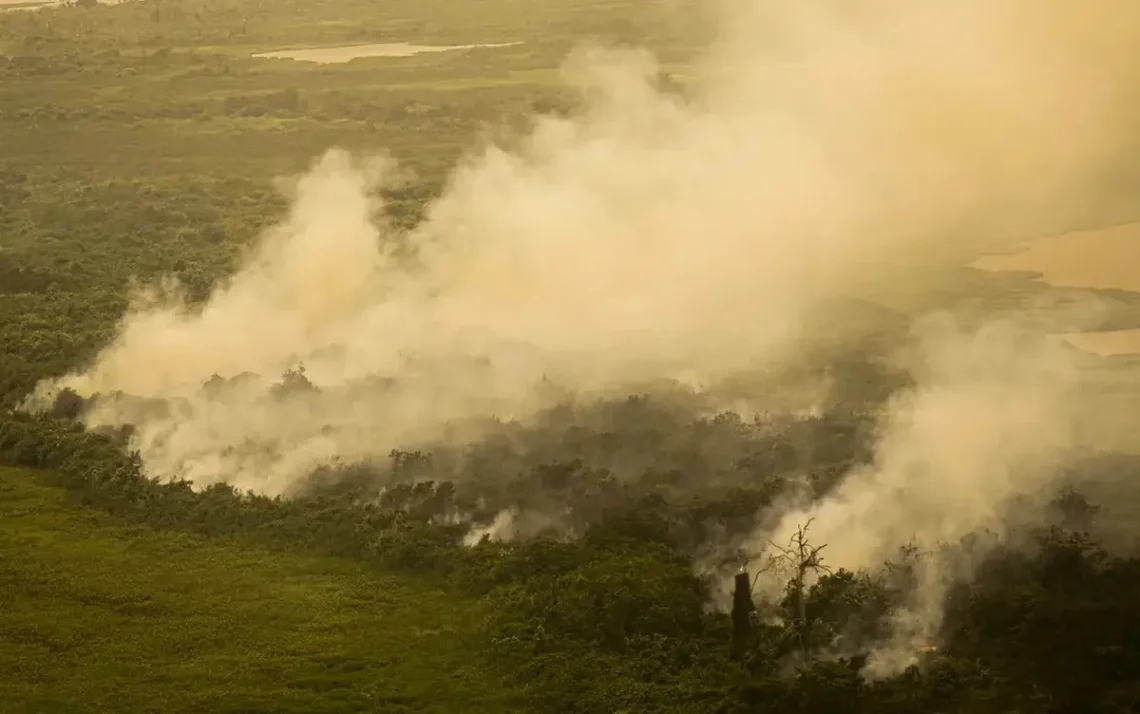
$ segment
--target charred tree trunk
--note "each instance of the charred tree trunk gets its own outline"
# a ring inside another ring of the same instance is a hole
[[[752,616],[755,611],[755,607],[751,595],[751,585],[747,571],[741,570],[735,577],[732,613],[732,635],[730,649],[730,657],[734,660],[741,660],[752,643],[754,634]]]

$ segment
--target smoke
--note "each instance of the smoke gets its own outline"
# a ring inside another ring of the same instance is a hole
[[[966,333],[941,318],[920,330],[916,388],[897,394],[888,406],[873,464],[849,475],[830,496],[801,512],[787,513],[773,540],[784,542],[798,526],[813,518],[812,538],[828,543],[828,557],[848,567],[863,567],[882,562],[894,548],[913,539],[928,543],[952,542],[996,522],[1005,499],[1012,495],[1039,492],[1056,470],[1059,457],[1072,446],[1071,402],[1077,378],[1068,349],[1019,335],[1014,328],[994,323],[975,333]]]
[[[464,546],[476,546],[485,539],[492,541],[507,541],[527,535],[531,535],[559,525],[557,518],[535,511],[522,512],[517,508],[511,508],[498,512],[490,524],[486,526],[472,528],[464,538]]]
[[[917,581],[911,603],[892,623],[892,637],[867,663],[870,673],[892,673],[915,660],[919,647],[929,644],[938,632],[945,591],[969,564],[937,556],[937,549],[982,531],[1000,532],[1012,498],[1046,493],[1074,446],[1075,410],[1079,377],[1071,352],[1056,337],[1051,340],[996,322],[976,331],[965,331],[944,315],[924,321],[917,330],[912,369],[917,385],[896,395],[888,406],[872,463],[849,474],[828,496],[801,509],[785,510],[775,528],[757,531],[752,548],[761,551],[765,542],[785,543],[808,523],[811,544],[826,547],[826,561],[851,570],[877,570],[905,543],[936,554],[915,562]]]
[[[84,418],[89,426],[132,424],[133,442],[151,473],[281,495],[320,464],[382,457],[393,447],[470,435],[479,417],[522,418],[570,397],[605,396],[660,379],[709,384],[794,363],[806,346],[833,343],[870,325],[819,328],[836,302],[888,292],[926,295],[933,270],[966,264],[979,253],[1096,212],[1107,199],[1101,179],[1122,160],[1136,119],[1140,6],[1132,0],[1009,0],[815,1],[753,0],[725,7],[719,38],[698,61],[701,79],[683,96],[657,88],[658,67],[648,53],[585,48],[567,60],[565,79],[582,93],[585,109],[571,117],[540,117],[516,147],[485,147],[464,159],[417,229],[399,234],[385,221],[379,190],[396,175],[392,162],[330,151],[291,187],[293,202],[287,219],[265,235],[249,261],[202,306],[190,307],[168,296],[140,296],[103,352],[88,369],[39,385],[40,402],[59,389],[147,397],[162,405],[119,396],[100,399]],[[931,540],[953,539],[991,522],[997,503],[1040,484],[1067,443],[1072,375],[1066,352],[997,327],[965,332],[942,325],[917,333],[916,387],[889,403],[873,466],[853,472],[827,500],[788,515],[771,535],[779,543],[792,526],[814,517],[812,537],[829,543],[828,559],[837,566],[861,567],[914,535]],[[246,373],[271,379],[303,362],[307,388],[267,392],[265,381],[233,379]],[[507,513],[487,534],[516,530],[515,516]],[[224,379],[214,390],[201,389],[215,374]]]

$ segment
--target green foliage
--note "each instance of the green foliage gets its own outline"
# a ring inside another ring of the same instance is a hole
[[[490,657],[478,644],[479,609],[472,602],[420,580],[388,575],[341,559],[271,552],[242,538],[222,540],[136,525],[68,503],[65,491],[38,485],[34,473],[0,468],[0,645],[0,711],[223,711],[336,712],[357,711],[492,712],[525,711],[512,690],[487,666]]]
[[[710,594],[671,534],[670,508],[654,498],[606,514],[577,541],[563,542],[542,538],[511,544],[484,542],[468,549],[457,544],[466,530],[436,519],[453,487],[441,484],[410,486],[383,505],[323,495],[282,501],[240,494],[221,484],[196,492],[183,483],[162,484],[148,480],[112,437],[91,434],[48,418],[12,417],[0,423],[0,458],[9,463],[48,468],[75,503],[107,511],[139,528],[181,533],[208,548],[285,552],[286,563],[309,552],[344,556],[371,565],[365,572],[437,583],[450,595],[436,606],[482,599],[478,638],[499,674],[518,684],[530,702],[546,711],[617,711],[904,712],[929,708],[970,713],[1007,711],[1124,712],[1131,705],[1138,662],[1133,644],[1140,628],[1130,597],[1140,585],[1138,561],[1108,556],[1081,532],[1055,526],[1036,532],[1034,549],[1002,545],[987,558],[977,577],[953,590],[939,652],[898,678],[868,683],[859,675],[863,656],[834,660],[826,656],[837,648],[863,652],[882,638],[889,616],[906,597],[905,578],[839,571],[819,578],[805,593],[803,630],[793,602],[785,625],[761,623],[740,666],[729,664],[729,618],[706,610]],[[813,660],[789,674],[783,668],[804,646]],[[29,486],[28,474],[19,474],[19,487],[45,496],[62,492]],[[1076,494],[1069,493],[1058,504],[1071,514]]]

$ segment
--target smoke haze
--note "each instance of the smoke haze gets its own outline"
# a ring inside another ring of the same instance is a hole
[[[330,151],[293,185],[289,217],[264,236],[251,259],[202,306],[190,308],[167,295],[140,296],[92,367],[39,388],[42,399],[64,386],[86,394],[123,392],[163,403],[104,398],[84,417],[89,426],[133,424],[134,442],[151,474],[282,495],[318,465],[386,456],[390,449],[437,439],[461,439],[471,421],[488,416],[520,419],[568,398],[618,394],[659,379],[703,385],[794,363],[801,350],[839,337],[811,329],[835,302],[882,289],[922,293],[931,269],[965,264],[979,253],[1097,211],[1100,182],[1132,140],[1140,75],[1140,5],[1132,0],[1009,0],[793,2],[754,0],[724,9],[721,36],[700,60],[701,78],[684,97],[657,89],[654,59],[644,52],[584,48],[567,60],[565,76],[586,98],[586,109],[571,118],[540,117],[518,147],[477,150],[461,163],[420,227],[398,237],[386,222],[378,192],[397,170],[389,161]],[[780,540],[808,518],[835,566],[862,567],[908,539],[954,539],[990,523],[1003,499],[1039,487],[1071,440],[1075,367],[1069,352],[999,325],[966,331],[938,322],[917,332],[912,372],[918,385],[889,402],[873,465],[852,472],[830,498],[789,513],[754,538]],[[301,363],[317,389],[270,395],[266,383]],[[207,393],[201,386],[215,374],[230,381]]]
[[[918,648],[932,642],[939,628],[945,592],[968,564],[959,561],[954,569],[936,550],[945,545],[955,545],[973,533],[1000,533],[1011,497],[1048,494],[1073,446],[1077,373],[1069,352],[1055,337],[1051,342],[997,322],[975,332],[964,332],[944,316],[924,321],[916,333],[915,387],[896,394],[889,405],[871,464],[852,471],[829,495],[801,509],[783,509],[774,528],[758,529],[749,548],[753,553],[768,550],[766,543],[786,544],[807,523],[812,544],[826,546],[825,561],[847,569],[876,571],[906,544],[930,554],[916,562],[917,578],[910,606],[896,616],[891,640],[873,653],[868,666],[871,673],[892,674],[914,662]],[[975,548],[970,559],[984,557],[985,553]]]

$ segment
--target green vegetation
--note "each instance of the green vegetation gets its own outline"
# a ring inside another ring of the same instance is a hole
[[[1058,714],[1124,714],[1140,702],[1140,617],[1133,605],[1140,585],[1140,562],[1120,546],[1119,521],[1093,513],[1076,493],[1057,501],[1050,521],[1018,528],[985,559],[975,579],[952,590],[938,650],[898,676],[872,682],[859,676],[868,650],[913,595],[921,555],[908,550],[876,572],[820,571],[814,584],[788,576],[789,590],[750,619],[710,610],[714,584],[694,573],[693,561],[736,569],[735,553],[707,553],[709,543],[733,543],[751,529],[756,514],[805,473],[810,495],[827,494],[841,474],[869,460],[878,410],[908,376],[879,362],[868,343],[806,364],[833,378],[842,403],[814,416],[757,423],[731,414],[697,418],[700,406],[656,396],[551,411],[525,430],[509,424],[468,451],[394,452],[387,463],[340,466],[315,475],[306,491],[287,501],[147,479],[122,434],[88,433],[74,422],[83,400],[43,417],[5,411],[0,420],[0,504],[0,712],[172,711],[675,712]],[[14,408],[39,380],[81,366],[111,338],[132,281],[176,274],[197,301],[234,268],[247,245],[285,210],[272,180],[303,168],[328,146],[390,150],[412,173],[406,185],[388,190],[393,219],[413,225],[457,158],[490,130],[519,126],[536,111],[570,111],[576,100],[553,82],[566,51],[583,37],[652,45],[670,75],[681,76],[708,26],[663,14],[650,3],[569,0],[260,2],[256,0],[147,0],[112,6],[0,14],[0,407]],[[520,45],[317,66],[250,56],[285,47],[403,41],[448,44],[519,41]],[[460,545],[467,528],[456,512],[487,518],[506,508],[554,504],[573,515],[514,544]],[[1046,289],[1023,276],[986,277],[964,269],[924,295],[945,303],[968,303],[983,295],[1001,310],[1038,302]],[[873,307],[887,345],[910,314],[930,307],[902,290]],[[1122,483],[1139,469],[1133,458],[1086,464],[1087,481]],[[1138,296],[1110,296],[1106,324],[1135,325]],[[1120,372],[1104,368],[1105,389],[1120,392]],[[1089,493],[1091,501],[1122,503],[1120,493]],[[948,552],[968,553],[971,543],[951,543]]]
[[[87,360],[106,342],[124,306],[127,281],[176,274],[196,297],[233,268],[243,246],[280,217],[285,204],[272,181],[301,170],[330,146],[393,153],[412,180],[388,193],[389,211],[397,225],[413,224],[461,152],[477,146],[489,129],[517,124],[536,112],[570,107],[575,100],[554,83],[559,64],[578,38],[593,36],[604,42],[655,36],[666,61],[686,56],[681,42],[652,10],[632,12],[637,3],[494,2],[457,12],[453,3],[302,2],[271,6],[243,0],[148,2],[0,14],[0,313],[0,404],[10,406],[39,379]],[[287,60],[253,59],[252,54],[291,46],[406,41],[425,43],[523,42],[513,47],[447,52],[319,66]]]
[[[34,472],[0,469],[0,600],[5,604],[0,629],[0,711],[104,711],[161,712],[238,711],[516,711],[512,692],[486,670],[487,656],[474,638],[483,616],[471,602],[421,581],[383,574],[347,560],[275,553],[237,538],[216,539],[136,525],[71,503],[63,490],[42,485]]]
[[[309,685],[322,692],[322,711],[352,711],[369,697],[396,697],[408,710],[429,710],[462,700],[463,711],[504,711],[512,701],[499,678],[513,682],[527,706],[545,711],[978,712],[1038,711],[1127,712],[1136,695],[1138,618],[1130,596],[1140,584],[1138,560],[1111,557],[1089,540],[1096,511],[1072,492],[1055,503],[1053,525],[1025,532],[993,552],[974,581],[950,592],[942,649],[900,677],[867,684],[857,674],[864,656],[824,657],[840,640],[856,648],[883,635],[891,614],[907,600],[922,554],[906,550],[881,574],[837,571],[774,605],[783,623],[751,628],[733,666],[728,659],[732,627],[728,616],[705,611],[708,592],[688,567],[694,529],[744,527],[765,497],[760,491],[671,504],[650,495],[629,499],[606,475],[582,472],[577,464],[535,469],[528,482],[569,483],[614,505],[574,543],[541,537],[510,545],[454,546],[456,531],[438,518],[460,497],[449,488],[429,483],[397,489],[381,504],[344,496],[313,495],[285,501],[239,496],[223,486],[196,493],[184,485],[149,482],[112,441],[46,420],[19,418],[0,429],[0,459],[45,470],[4,472],[4,509],[5,610],[6,677],[20,703],[85,701],[85,697],[111,696],[114,681],[160,682],[181,687],[189,676],[208,683],[185,706],[225,700],[244,711],[309,706]],[[805,654],[811,663],[794,675],[781,672],[780,663]],[[98,667],[80,677],[67,664],[98,661]],[[1135,469],[1134,463],[1089,465],[1087,469]],[[978,544],[965,541],[950,550],[968,554]],[[32,482],[52,476],[63,491]],[[215,669],[222,661],[235,663],[226,676]],[[448,633],[447,639],[425,639],[427,631]]]

